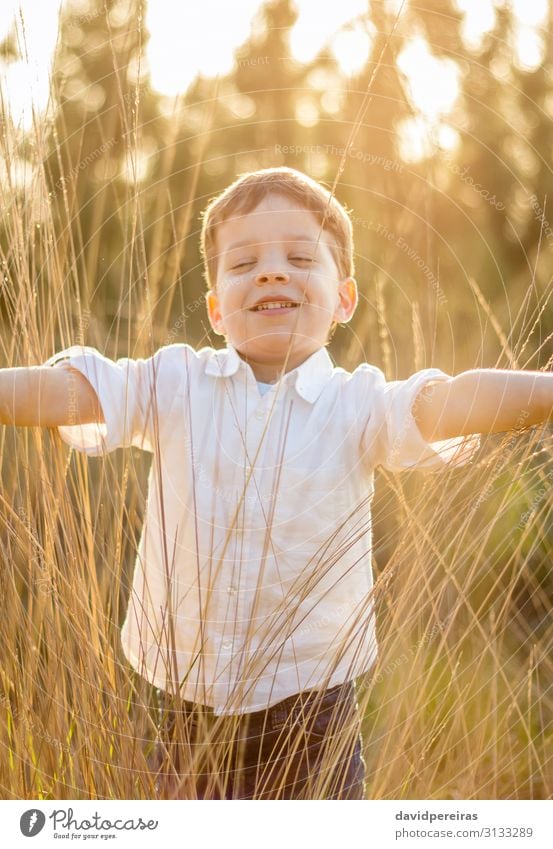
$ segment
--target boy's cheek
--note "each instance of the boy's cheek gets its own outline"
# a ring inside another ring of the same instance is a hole
[[[217,290],[219,297],[227,293],[232,287],[233,283],[233,279],[229,276],[225,276],[218,282],[217,286]]]

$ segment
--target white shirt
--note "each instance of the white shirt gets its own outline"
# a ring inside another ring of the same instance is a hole
[[[261,395],[252,371],[233,348],[195,350],[185,344],[172,344],[158,349],[151,358],[110,360],[93,348],[75,345],[51,357],[46,364],[53,365],[62,357],[89,379],[102,405],[106,423],[59,427],[60,437],[71,446],[94,457],[132,444],[152,453],[145,518],[135,566],[132,590],[121,635],[123,651],[134,668],[154,685],[173,692],[179,685],[182,698],[212,706],[217,715],[261,710],[301,690],[336,686],[371,669],[377,655],[372,598],[370,505],[375,467],[433,469],[465,463],[479,446],[477,435],[429,445],[422,439],[410,409],[424,383],[449,377],[437,368],[423,369],[404,381],[387,382],[381,370],[364,362],[352,374],[334,365],[323,347]]]

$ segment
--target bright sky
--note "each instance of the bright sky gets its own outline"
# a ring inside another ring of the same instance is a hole
[[[263,0],[198,0],[148,0],[145,24],[150,34],[146,58],[153,87],[170,98],[185,91],[198,73],[207,76],[224,75],[233,69],[235,51],[248,39],[253,19]],[[90,14],[86,0],[0,0],[0,40],[15,31],[22,58],[3,67],[0,61],[0,92],[16,124],[27,130],[32,124],[32,107],[42,112],[48,103],[48,78],[57,32],[59,5],[71,6],[73,16]],[[355,73],[366,61],[372,50],[375,29],[365,18],[368,0],[341,0],[326,4],[318,0],[296,0],[299,17],[290,34],[292,54],[299,62],[309,62],[325,45],[332,51],[344,75]],[[403,126],[406,157],[417,158],[423,154],[421,137],[431,128],[434,134],[441,134],[444,145],[455,146],[455,133],[439,125],[455,103],[459,89],[459,68],[453,61],[436,58],[422,33],[414,33],[399,57],[399,66],[404,74],[412,102],[421,115]],[[496,7],[509,1],[518,19],[518,27],[511,47],[517,65],[530,71],[542,62],[544,46],[543,28],[547,20],[547,0],[454,0],[463,17],[463,36],[468,46],[477,50],[484,34],[494,25]],[[392,11],[399,8],[400,0],[383,0]],[[119,0],[122,6],[129,0]]]
[[[15,123],[27,129],[32,126],[32,105],[41,113],[47,105],[49,93],[49,74],[52,56],[58,33],[58,16],[61,0],[0,0],[0,42],[12,33],[14,32],[21,59],[4,66],[0,59],[0,95],[3,103],[7,105]]]

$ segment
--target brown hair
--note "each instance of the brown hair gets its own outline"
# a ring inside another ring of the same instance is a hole
[[[341,277],[353,276],[354,270],[352,224],[347,210],[325,187],[305,174],[292,168],[283,166],[254,171],[242,175],[217,196],[210,201],[202,214],[202,225],[200,249],[204,262],[204,274],[208,288],[214,288],[217,274],[217,254],[215,245],[216,227],[235,214],[246,214],[256,208],[267,195],[278,192],[314,214],[324,229],[334,237],[335,245],[332,245],[332,252]]]

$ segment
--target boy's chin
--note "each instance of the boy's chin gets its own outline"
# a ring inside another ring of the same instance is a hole
[[[269,340],[255,340],[244,342],[234,346],[238,352],[243,358],[260,363],[266,362],[271,363],[280,362],[284,363],[287,357],[293,356],[295,358],[299,355],[307,356],[322,347],[322,343],[317,343],[313,340],[307,340],[301,337],[290,338],[290,334],[276,334]]]

